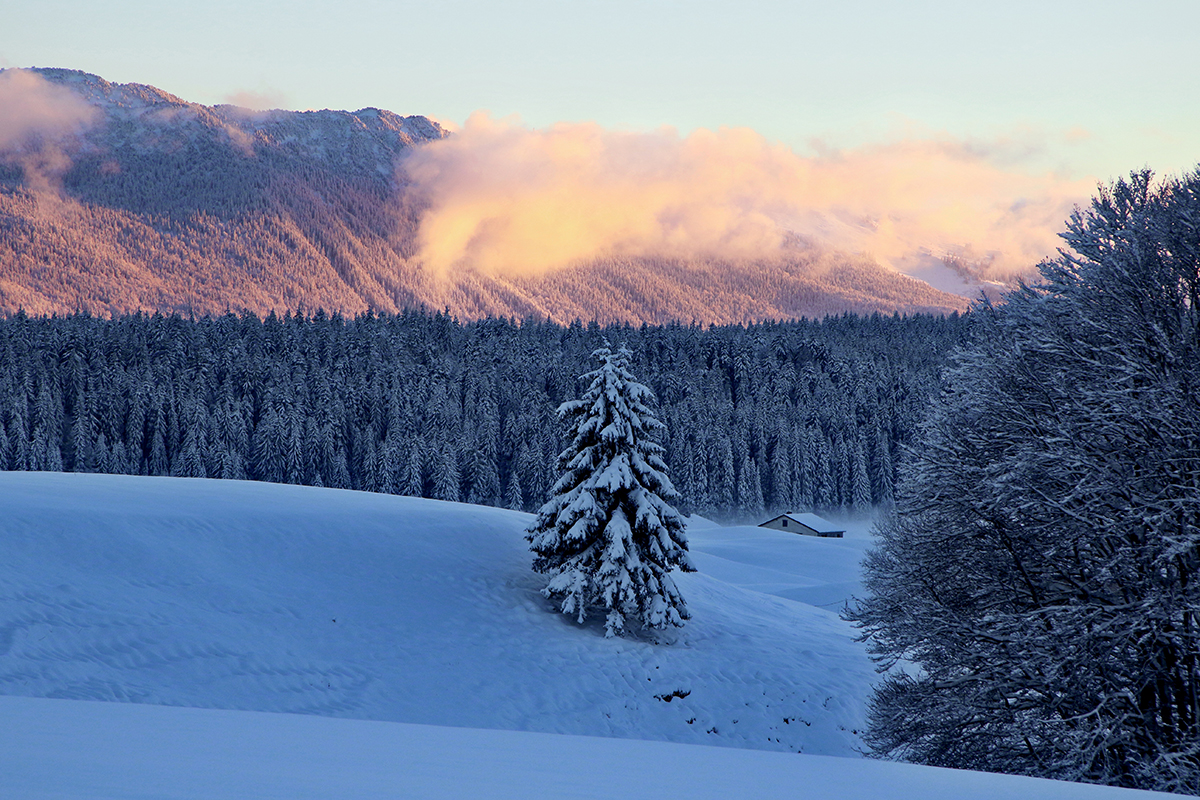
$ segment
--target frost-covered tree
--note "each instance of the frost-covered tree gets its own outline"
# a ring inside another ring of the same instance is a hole
[[[937,765],[1000,771],[1200,794],[1200,172],[1157,185],[1143,172],[1103,190],[1087,210],[1076,211],[1063,237],[1071,248],[1040,267],[1044,281],[1009,293],[1002,304],[977,311],[973,341],[960,351],[943,395],[920,431],[903,473],[895,513],[879,528],[880,544],[864,562],[868,597],[850,612],[884,667],[903,659],[919,666],[890,674],[877,689],[870,708],[867,741],[879,755]]]
[[[628,368],[631,352],[623,346],[614,353],[607,344],[592,354],[603,363],[600,368],[581,377],[592,382],[582,398],[564,403],[558,409],[572,443],[558,456],[561,475],[526,536],[535,555],[534,570],[551,576],[543,594],[561,601],[561,611],[583,622],[590,610],[605,611],[607,637],[641,628],[657,629],[681,625],[691,615],[670,574],[673,568],[694,572],[688,553],[683,519],[669,502],[677,497],[661,457],[663,448],[650,437],[664,429],[648,405],[655,398],[649,388],[635,381]]]

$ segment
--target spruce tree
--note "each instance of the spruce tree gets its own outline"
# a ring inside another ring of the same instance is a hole
[[[623,346],[614,353],[606,343],[592,354],[602,362],[600,368],[581,377],[592,382],[582,398],[564,403],[557,409],[572,443],[558,456],[561,475],[526,536],[535,554],[534,570],[551,576],[543,594],[561,601],[561,611],[582,623],[591,609],[606,611],[606,636],[631,633],[638,628],[655,629],[681,625],[691,616],[669,573],[675,567],[692,572],[682,517],[668,502],[677,498],[661,456],[663,448],[650,437],[665,428],[648,407],[655,397],[649,388],[635,381],[628,368],[631,352]]]

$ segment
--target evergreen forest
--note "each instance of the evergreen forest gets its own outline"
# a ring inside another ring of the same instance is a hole
[[[858,513],[892,501],[898,455],[914,435],[950,350],[966,339],[971,315],[840,315],[818,320],[724,326],[603,326],[489,318],[461,323],[447,313],[411,311],[393,315],[228,315],[196,319],[142,313],[109,319],[86,315],[31,317],[21,312],[0,320],[0,468],[243,479],[355,489],[536,510],[555,481],[557,456],[566,443],[555,409],[586,390],[579,377],[593,368],[592,352],[607,340],[632,350],[632,372],[658,396],[657,414],[666,423],[664,459],[682,499],[680,510],[724,520],[756,520],[767,512],[813,509],[830,513]]]

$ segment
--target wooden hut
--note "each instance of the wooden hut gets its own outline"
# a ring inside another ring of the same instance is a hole
[[[844,536],[845,530],[811,513],[798,513],[788,512],[760,524],[761,527],[804,535],[831,538],[840,538]]]

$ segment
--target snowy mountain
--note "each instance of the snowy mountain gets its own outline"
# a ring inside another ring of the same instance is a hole
[[[815,539],[756,528],[719,528],[694,517],[689,534],[698,573],[677,575],[694,617],[666,643],[604,639],[601,619],[581,627],[557,612],[541,595],[521,533],[530,515],[468,505],[347,491],[229,481],[46,473],[1,473],[0,483],[0,715],[17,735],[0,748],[0,769],[11,797],[424,797],[793,797],[800,786],[812,797],[1088,798],[1149,796],[1117,789],[854,760],[872,667],[835,610],[857,587],[857,564],[869,540],[859,524],[842,540]]]
[[[148,85],[111,83],[97,76],[71,70],[39,69],[18,111],[0,107],[0,113],[30,115],[25,138],[0,137],[0,314],[23,308],[30,314],[69,313],[82,308],[103,315],[141,310],[203,314],[247,310],[263,315],[302,307],[352,315],[371,310],[391,312],[422,305],[472,319],[490,315],[631,322],[738,322],[851,312],[947,312],[965,307],[966,300],[886,269],[868,259],[804,249],[770,260],[610,259],[534,276],[500,276],[471,270],[449,276],[428,272],[416,255],[421,201],[409,195],[396,167],[413,148],[448,135],[435,121],[371,108],[355,111],[262,111],[195,104]]]
[[[153,86],[134,83],[117,85],[89,73],[64,69],[39,69],[34,72],[52,83],[67,88],[99,112],[104,123],[89,134],[82,156],[123,158],[132,154],[148,158],[219,148],[224,143],[245,157],[278,161],[313,162],[345,173],[392,178],[396,156],[407,148],[448,135],[438,124],[422,116],[402,117],[386,110],[367,108],[354,112],[329,110],[297,112],[282,110],[257,111],[230,105],[207,106],[189,102]],[[236,169],[236,163],[226,163],[224,167]]]

